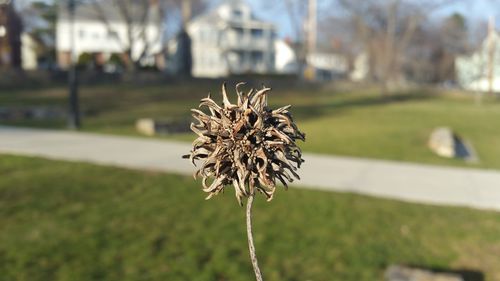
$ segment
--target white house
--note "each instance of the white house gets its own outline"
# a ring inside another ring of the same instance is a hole
[[[489,75],[490,65],[489,61],[492,57],[493,76],[492,74],[492,90],[495,92],[500,92],[500,36],[496,31],[492,31],[489,35],[483,42],[478,50],[469,56],[461,56],[456,58],[455,63],[455,67],[457,80],[460,86],[467,90],[483,92],[489,91],[490,86]]]
[[[349,69],[348,61],[346,57],[340,54],[329,52],[315,52],[308,54],[306,58],[308,66],[314,67],[315,75],[315,79],[318,80],[326,81],[342,77],[346,75]]]
[[[196,77],[223,77],[231,74],[254,73],[272,73],[275,69],[275,28],[272,24],[256,19],[249,6],[242,1],[230,1],[205,14],[198,16],[188,23],[186,29],[191,41],[192,75]],[[178,42],[169,42],[168,47],[170,55],[174,54]],[[171,71],[176,72],[176,64],[171,59],[169,67]]]
[[[119,7],[115,6],[115,1],[99,1],[99,9],[91,3],[82,3],[76,6],[74,24],[71,24],[67,5],[62,0],[59,8],[56,26],[56,48],[60,67],[65,68],[69,65],[72,43],[72,35],[74,39],[74,59],[78,59],[81,54],[86,53],[93,54],[100,60],[106,60],[113,54],[124,54],[127,50],[131,49],[131,57],[133,61],[140,60],[141,65],[154,65],[161,58],[157,55],[162,52],[162,39],[161,18],[158,7],[151,1],[146,20],[132,18],[131,24],[127,24],[124,16]],[[128,30],[130,30],[130,40],[128,40]]]
[[[39,43],[30,35],[26,33],[22,33],[21,38],[21,42],[22,42],[21,46],[22,64],[22,68],[25,70],[33,70],[37,69],[38,65],[38,56],[37,51],[38,45]]]
[[[359,82],[366,80],[369,74],[369,58],[367,52],[363,52],[355,56],[353,64],[353,68],[349,74],[349,76],[352,81]]]
[[[274,46],[275,50],[275,72],[285,74],[290,74],[297,73],[299,66],[296,54],[292,47],[284,40],[275,40]]]

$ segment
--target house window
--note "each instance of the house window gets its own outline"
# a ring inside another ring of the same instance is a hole
[[[261,51],[253,51],[252,50],[251,55],[252,62],[258,64],[263,62],[263,52]]]
[[[232,13],[233,15],[233,16],[238,18],[242,17],[243,14],[241,10],[237,9],[235,9],[235,11],[234,9]]]
[[[234,30],[237,34],[239,36],[243,36],[244,32],[243,28],[237,27],[235,28],[234,29]]]
[[[108,33],[108,37],[112,39],[118,38],[118,33],[114,31],[109,31]]]
[[[277,38],[278,37],[276,31],[272,31],[271,35],[271,39],[273,40]]]
[[[275,64],[275,54],[273,51],[270,56],[270,59],[269,64],[274,66]]]
[[[79,32],[79,36],[80,38],[84,38],[86,34],[85,31],[86,30],[80,29]]]
[[[259,38],[263,37],[264,32],[263,31],[262,29],[252,29],[251,31],[252,37]]]

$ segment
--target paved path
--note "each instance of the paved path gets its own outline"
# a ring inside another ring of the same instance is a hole
[[[407,201],[446,205],[457,205],[485,209],[500,210],[500,172],[498,171],[444,167],[378,160],[307,154],[303,155],[306,161],[299,173],[302,179],[294,184],[320,189],[353,192]],[[180,157],[191,149],[188,144],[168,141],[70,132],[0,127],[0,153],[7,153],[74,161],[80,161],[138,169],[148,169],[192,175],[194,169],[189,162]]]

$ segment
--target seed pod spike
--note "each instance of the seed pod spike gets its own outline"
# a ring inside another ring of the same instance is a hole
[[[231,106],[232,105],[229,100],[227,96],[226,85],[225,81],[222,85],[222,89],[221,92],[222,90],[223,102],[224,108],[227,108]]]
[[[268,88],[263,88],[255,93],[250,99],[250,104],[254,105],[258,105],[257,106],[260,112],[263,109],[264,105],[267,105],[267,100],[264,98],[262,97],[265,97],[267,92],[268,92],[272,89]]]
[[[292,105],[288,105],[274,110],[272,112],[273,116],[275,114],[280,114],[286,112],[287,112],[287,111],[291,106]]]
[[[246,83],[244,82],[238,82],[240,83],[236,84],[236,92],[238,97],[237,101],[237,105],[240,107],[241,107],[244,93],[241,90],[240,92],[240,87],[246,85]]]

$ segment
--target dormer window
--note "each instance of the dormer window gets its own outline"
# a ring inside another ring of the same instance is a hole
[[[263,36],[264,33],[262,29],[251,29],[251,33],[253,37],[258,38],[264,37]]]
[[[241,18],[243,14],[243,12],[239,9],[234,9],[232,13],[234,17],[239,18]]]
[[[243,36],[244,32],[243,28],[239,27],[236,27],[232,29],[234,29],[234,30],[238,35],[239,36]]]
[[[108,31],[108,34],[107,34],[109,38],[114,39],[119,38],[118,33],[115,31]]]

